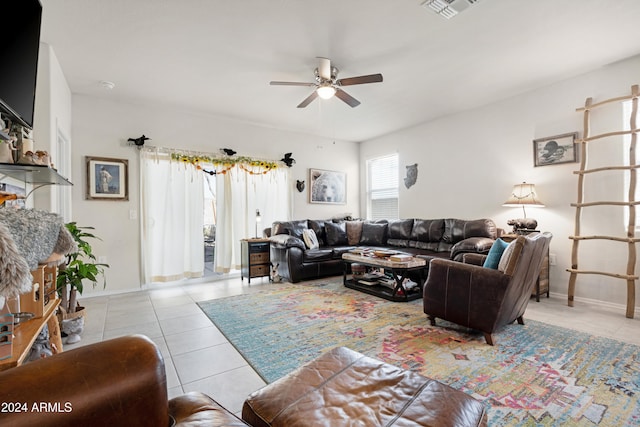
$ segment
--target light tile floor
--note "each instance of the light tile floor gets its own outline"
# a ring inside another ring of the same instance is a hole
[[[83,338],[79,343],[65,346],[65,350],[119,336],[135,333],[147,335],[157,344],[165,360],[169,395],[173,397],[189,391],[200,391],[206,393],[230,410],[238,414],[247,395],[265,384],[242,357],[203,313],[196,303],[202,301],[263,290],[271,286],[267,279],[254,279],[250,285],[237,276],[209,282],[162,286],[152,289],[117,295],[83,298],[82,303],[87,309]],[[542,297],[540,302],[531,301],[525,314],[525,320],[532,319],[548,323],[640,345],[640,312],[634,320],[625,318],[623,308],[613,308],[576,301],[574,307],[567,307],[566,298],[552,298]]]

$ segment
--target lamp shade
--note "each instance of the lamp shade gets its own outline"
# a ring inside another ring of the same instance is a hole
[[[531,184],[524,182],[523,183],[514,185],[511,195],[502,205],[506,207],[517,207],[525,205],[535,207],[544,207],[544,205],[538,198],[535,189],[535,184]]]

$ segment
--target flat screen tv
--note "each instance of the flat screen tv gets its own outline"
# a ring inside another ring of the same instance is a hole
[[[42,7],[39,0],[2,0],[2,10],[10,13],[3,15],[3,21],[13,23],[0,31],[0,50],[2,57],[2,70],[0,74],[0,111],[3,115],[31,129],[33,127],[35,95],[42,11]]]

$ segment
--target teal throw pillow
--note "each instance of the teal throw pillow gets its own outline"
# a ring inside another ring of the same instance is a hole
[[[501,239],[497,239],[493,244],[490,249],[483,265],[486,268],[497,269],[501,258],[503,253],[509,244]]]

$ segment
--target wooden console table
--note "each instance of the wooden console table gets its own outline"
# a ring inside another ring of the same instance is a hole
[[[12,356],[11,358],[0,361],[0,371],[12,368],[21,365],[24,361],[37,337],[46,323],[49,329],[50,340],[54,354],[62,351],[62,344],[60,331],[57,317],[55,313],[61,301],[58,299],[49,304],[42,317],[32,319],[15,326],[14,332]]]

